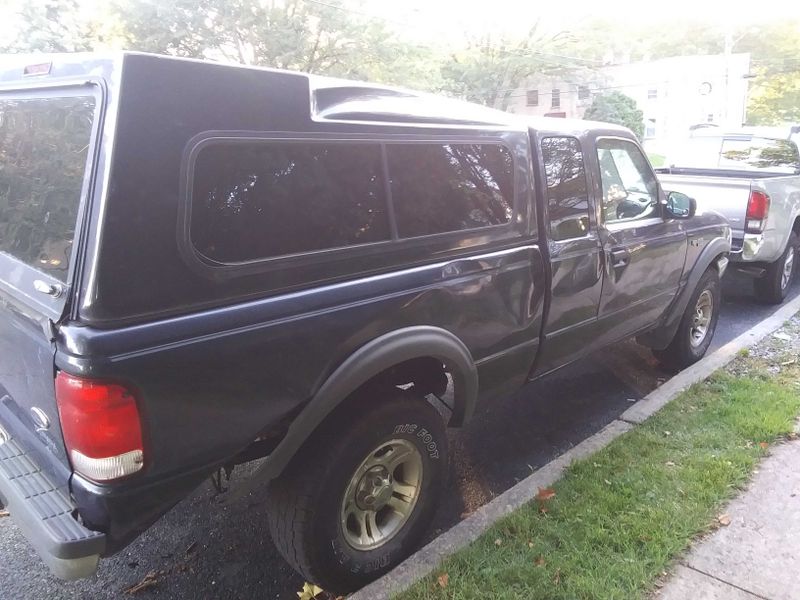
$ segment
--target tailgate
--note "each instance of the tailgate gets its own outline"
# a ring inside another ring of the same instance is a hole
[[[96,115],[102,100],[98,86],[80,83],[73,85],[0,92],[0,424],[57,489],[66,491],[71,471],[66,457],[54,394],[54,355],[53,332],[68,306],[79,245],[76,241],[90,181],[90,158],[97,132]]]
[[[741,178],[659,174],[658,178],[661,182],[664,190],[683,192],[697,201],[698,212],[706,212],[713,211],[721,214],[730,222],[734,237],[741,239],[744,234],[744,228],[751,185],[750,179]]]

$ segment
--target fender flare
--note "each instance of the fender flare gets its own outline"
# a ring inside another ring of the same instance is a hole
[[[414,326],[393,331],[376,338],[362,346],[351,355],[327,378],[313,397],[292,422],[285,436],[264,462],[232,497],[232,500],[239,497],[257,483],[269,481],[280,475],[291,459],[322,422],[350,395],[376,375],[395,365],[415,358],[432,357],[441,360],[452,377],[454,389],[454,403],[451,424],[459,426],[467,422],[472,415],[478,395],[478,379],[477,370],[469,350],[461,340],[449,331],[432,326]]]
[[[718,237],[709,242],[698,257],[686,282],[668,310],[660,326],[655,329],[637,337],[637,342],[654,349],[663,350],[670,344],[676,333],[689,301],[702,276],[711,265],[722,256],[727,255],[730,251],[730,244],[726,238]]]

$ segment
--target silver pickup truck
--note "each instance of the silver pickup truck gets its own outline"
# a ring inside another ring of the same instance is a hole
[[[756,296],[763,302],[780,303],[785,299],[797,269],[800,234],[800,157],[796,143],[789,139],[764,137],[751,133],[719,133],[715,131],[689,138],[674,148],[668,159],[669,167],[656,169],[664,189],[684,193],[696,199],[700,211],[718,211],[730,221],[733,233],[732,268],[754,276]]]

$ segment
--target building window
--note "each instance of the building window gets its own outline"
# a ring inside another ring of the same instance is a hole
[[[589,98],[590,96],[590,91],[588,87],[588,86],[587,86],[582,85],[578,86],[578,99],[581,100],[585,100]]]
[[[648,89],[647,96],[648,100],[653,100],[658,98],[658,90],[654,88],[650,89]]]
[[[538,89],[531,89],[533,90],[528,90],[526,95],[527,101],[527,106],[535,107],[539,105],[539,94]]]
[[[709,123],[713,123],[714,121],[714,115],[715,114],[711,113],[707,115],[707,122]]]
[[[560,108],[561,105],[560,100],[560,90],[558,89],[553,89],[552,92],[552,100],[551,107],[554,108]]]
[[[651,138],[656,137],[656,119],[647,119],[645,123],[645,138]]]

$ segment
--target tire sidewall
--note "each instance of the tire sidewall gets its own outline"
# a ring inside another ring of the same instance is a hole
[[[326,571],[341,572],[341,588],[345,589],[376,578],[390,569],[414,550],[426,531],[447,476],[447,438],[439,413],[420,399],[420,411],[390,411],[377,422],[372,419],[370,428],[361,428],[339,455],[335,466],[329,469],[320,485],[321,493],[317,501],[317,515],[313,536],[318,541],[315,562]],[[415,506],[409,519],[391,540],[376,549],[364,551],[354,549],[347,543],[341,530],[340,513],[345,491],[352,475],[372,450],[392,439],[403,439],[413,444],[422,456],[422,486]]]
[[[715,271],[707,271],[701,279],[689,302],[681,325],[682,349],[687,360],[682,362],[692,363],[698,361],[704,356],[713,340],[719,317],[719,312],[721,304],[721,288],[719,276]],[[691,344],[691,333],[695,308],[700,297],[704,291],[709,291],[712,295],[712,310],[711,321],[704,340],[698,347]]]
[[[767,266],[767,272],[761,280],[756,280],[757,291],[760,298],[764,301],[771,303],[779,303],[783,301],[788,294],[798,270],[798,251],[800,247],[797,234],[793,231],[791,232],[785,249],[780,258]],[[782,287],[782,279],[784,266],[788,256],[792,247],[795,252],[795,262],[790,280],[786,288]]]

